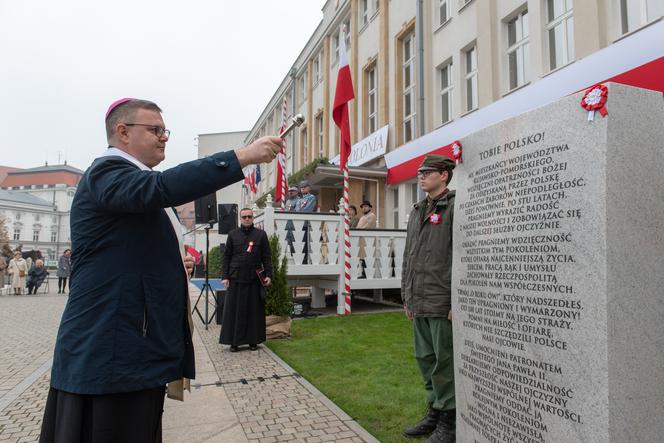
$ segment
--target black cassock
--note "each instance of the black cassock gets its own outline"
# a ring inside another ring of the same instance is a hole
[[[265,289],[261,284],[255,269],[264,268],[264,276],[272,279],[272,268],[271,257],[268,239],[265,232],[252,226],[247,228],[242,226],[228,233],[222,266],[222,279],[228,279],[230,284],[225,297],[220,338],[220,343],[235,346],[246,344],[258,344],[266,341],[265,330]]]

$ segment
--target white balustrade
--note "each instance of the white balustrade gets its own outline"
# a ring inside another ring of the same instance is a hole
[[[269,205],[262,211],[255,207],[255,224],[262,227],[269,236],[276,234],[283,254],[288,258],[288,270],[289,278],[299,281],[310,281],[338,279],[339,283],[338,288],[343,289],[344,261],[344,220],[342,215],[327,213],[301,213],[276,210]],[[350,230],[350,289],[366,289],[399,288],[406,232],[402,230],[373,229],[375,230]],[[291,246],[294,251],[291,255]]]

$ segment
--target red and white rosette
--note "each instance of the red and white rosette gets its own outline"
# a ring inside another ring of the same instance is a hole
[[[602,84],[598,84],[587,89],[581,101],[581,106],[588,111],[588,121],[593,121],[594,117],[595,111],[599,111],[603,118],[604,117],[609,114],[605,105],[608,98],[608,88]]]
[[[453,144],[452,149],[453,158],[455,161],[456,165],[462,163],[462,149],[461,145],[459,141],[455,141]]]

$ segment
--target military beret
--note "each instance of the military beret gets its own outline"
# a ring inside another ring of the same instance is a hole
[[[422,163],[418,169],[418,171],[429,170],[451,170],[455,168],[455,161],[446,156],[433,154],[425,157]]]

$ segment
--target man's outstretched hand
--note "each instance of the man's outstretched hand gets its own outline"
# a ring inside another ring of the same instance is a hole
[[[243,167],[254,164],[267,163],[273,161],[284,146],[284,142],[280,137],[274,136],[263,136],[247,146],[242,148],[235,149],[235,153],[242,168]]]

